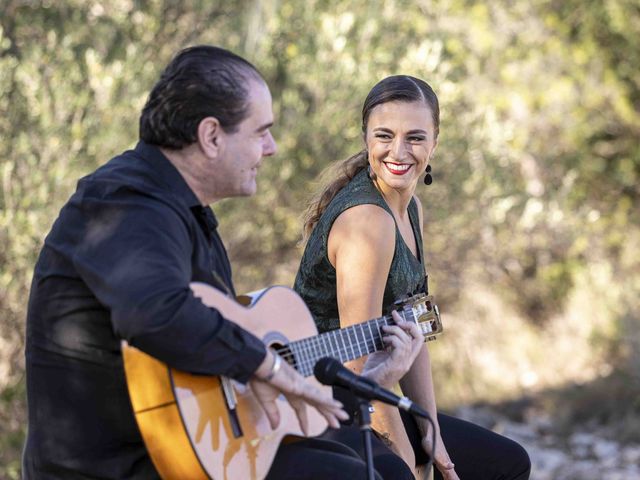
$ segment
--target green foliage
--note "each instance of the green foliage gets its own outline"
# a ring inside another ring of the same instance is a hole
[[[67,0],[63,2],[0,0],[0,243],[0,297],[2,340],[0,344],[0,390],[21,379],[24,318],[31,272],[43,238],[78,178],[136,142],[138,114],[158,73],[179,47],[208,42],[229,48],[251,59],[262,71],[272,89],[277,123],[273,131],[279,146],[278,156],[266,160],[259,176],[259,194],[252,199],[223,201],[216,208],[231,255],[239,290],[250,290],[272,283],[291,284],[298,265],[302,209],[324,168],[361,148],[360,108],[367,91],[383,76],[402,72],[425,78],[440,96],[442,112],[439,144],[433,164],[435,184],[419,191],[426,213],[425,247],[434,290],[442,306],[454,308],[468,279],[487,284],[534,325],[544,326],[548,318],[563,313],[578,278],[595,278],[594,265],[608,265],[600,301],[610,306],[599,336],[622,369],[640,365],[637,300],[640,285],[640,7],[635,0],[498,2],[407,0],[352,2],[332,0],[238,0],[231,2],[148,0]]]
[[[19,454],[23,449],[26,420],[26,412],[24,403],[25,391],[24,375],[16,382],[4,387],[0,395],[0,420],[2,427],[0,431],[0,478],[13,479],[20,479],[20,459]]]

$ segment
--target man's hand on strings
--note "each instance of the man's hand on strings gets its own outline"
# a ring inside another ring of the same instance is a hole
[[[308,405],[316,409],[327,421],[332,428],[339,428],[339,420],[348,420],[348,415],[343,409],[342,404],[310,382],[306,382],[304,378],[284,360],[280,360],[280,365],[271,376],[275,359],[275,352],[270,351],[265,359],[249,382],[251,388],[256,398],[261,405],[268,418],[272,428],[276,428],[280,421],[280,415],[276,400],[282,393],[295,411],[302,430],[306,435],[308,431],[308,418],[306,409]]]

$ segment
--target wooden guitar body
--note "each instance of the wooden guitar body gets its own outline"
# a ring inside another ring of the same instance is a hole
[[[273,431],[265,414],[248,387],[221,377],[194,375],[176,370],[123,342],[122,350],[129,392],[135,415],[148,451],[157,470],[164,479],[261,479],[267,474],[280,443],[286,435],[303,436],[296,415],[283,396],[279,399],[280,425]],[[247,308],[206,284],[192,283],[191,287],[196,297],[200,297],[205,305],[216,308],[221,314],[263,340],[267,346],[282,347],[293,341],[317,335],[317,330],[312,317],[302,299],[293,291],[285,287],[271,287],[260,292]],[[310,436],[320,435],[327,427],[327,421],[312,408],[307,408]],[[233,430],[233,419],[223,388],[223,382],[229,382],[235,392],[237,419],[242,433]],[[331,390],[311,377],[306,381],[314,382],[329,395]]]

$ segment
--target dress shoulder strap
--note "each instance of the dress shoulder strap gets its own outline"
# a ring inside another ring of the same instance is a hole
[[[364,168],[356,174],[353,178],[334,198],[329,204],[322,216],[320,224],[321,228],[326,229],[326,234],[330,230],[336,218],[346,210],[355,206],[366,204],[372,204],[380,207],[392,215],[392,212],[378,191],[369,177],[368,173],[368,169]]]

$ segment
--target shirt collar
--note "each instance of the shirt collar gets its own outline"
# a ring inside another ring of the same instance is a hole
[[[216,230],[219,224],[218,221],[212,209],[208,206],[204,207],[203,208],[204,213],[207,223],[207,224],[211,230]]]
[[[203,207],[195,194],[191,189],[175,166],[166,157],[157,146],[148,144],[140,139],[135,148],[135,152],[139,154],[144,160],[151,164],[163,182],[169,186],[173,194],[177,196],[185,202],[188,207]]]

